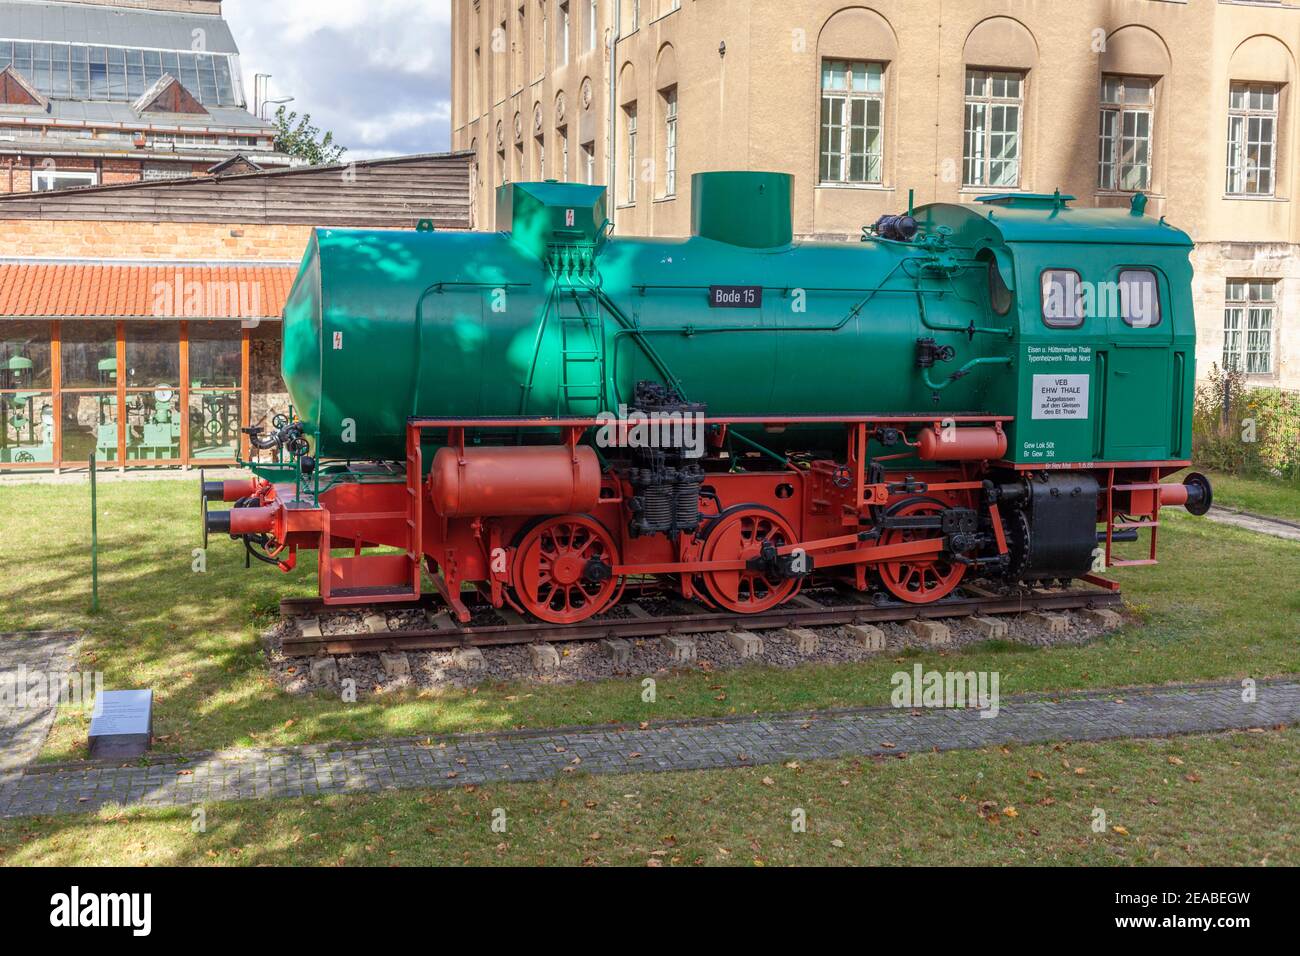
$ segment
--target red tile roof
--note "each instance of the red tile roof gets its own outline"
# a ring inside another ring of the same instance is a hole
[[[0,263],[0,317],[83,317],[232,319],[279,318],[298,269],[286,266],[235,265],[211,266],[112,264]]]

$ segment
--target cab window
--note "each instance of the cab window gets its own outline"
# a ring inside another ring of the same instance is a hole
[[[1135,328],[1149,328],[1159,325],[1161,319],[1158,282],[1155,274],[1150,270],[1123,270],[1119,277],[1119,299],[1122,320],[1129,326]]]
[[[1044,271],[1041,277],[1042,299],[1042,316],[1044,324],[1052,328],[1076,328],[1082,325],[1084,317],[1084,291],[1080,274],[1074,270],[1054,269]]]
[[[1004,281],[995,259],[990,258],[988,263],[990,298],[990,304],[994,312],[1000,316],[1006,315],[1011,309],[1013,302],[1013,295]]]

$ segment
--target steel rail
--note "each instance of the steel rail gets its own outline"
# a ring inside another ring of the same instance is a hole
[[[678,599],[668,599],[684,612],[653,616],[633,600],[618,605],[630,610],[630,617],[590,619],[576,624],[560,625],[526,620],[510,611],[496,612],[506,623],[459,626],[439,604],[427,601],[419,605],[391,605],[338,609],[353,612],[424,609],[433,626],[409,630],[328,634],[287,634],[281,642],[284,655],[294,657],[405,650],[422,651],[597,639],[609,637],[634,638],[727,631],[732,629],[759,630],[925,619],[961,618],[979,614],[1012,614],[1034,611],[1113,607],[1122,605],[1122,594],[1097,588],[1038,589],[1014,594],[994,594],[967,585],[972,595],[921,605],[890,603],[878,606],[855,591],[838,591],[839,604],[823,604],[799,594],[781,607],[763,613],[746,615],[706,608]],[[287,620],[334,610],[315,598],[288,598],[281,600],[281,615]]]

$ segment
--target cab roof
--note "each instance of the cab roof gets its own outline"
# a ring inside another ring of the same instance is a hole
[[[951,229],[958,245],[989,244],[994,235],[1004,243],[1084,243],[1165,246],[1191,248],[1194,243],[1186,233],[1158,219],[1147,216],[1140,211],[1145,207],[1145,196],[1130,209],[1071,207],[1074,197],[1065,195],[1012,193],[984,196],[973,205],[939,203],[920,207],[915,213],[924,230],[930,232],[944,225]]]

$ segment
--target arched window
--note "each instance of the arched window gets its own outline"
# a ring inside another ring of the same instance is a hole
[[[963,185],[967,187],[1007,189],[1020,188],[1023,179],[1026,99],[1028,76],[1037,63],[1037,43],[1024,25],[1008,17],[991,17],[978,24],[968,35],[964,49],[965,75],[963,138]]]
[[[1275,196],[1279,181],[1284,181],[1285,140],[1282,135],[1288,92],[1294,76],[1294,60],[1290,50],[1278,37],[1258,35],[1245,40],[1234,52],[1230,61],[1225,192],[1235,196]]]
[[[880,184],[885,181],[886,103],[887,71],[897,55],[897,40],[887,20],[867,8],[849,8],[834,14],[823,27],[818,37],[819,91],[818,181],[823,184]]]
[[[661,155],[655,177],[658,189],[658,198],[674,198],[677,194],[677,168],[679,136],[678,90],[675,51],[671,45],[665,44],[660,50],[656,69],[655,88],[658,94],[659,124]]]
[[[1117,30],[1108,37],[1101,61],[1098,187],[1103,190],[1153,191],[1157,182],[1155,152],[1160,115],[1158,104],[1162,83],[1171,70],[1171,58],[1167,47],[1159,35],[1144,26],[1130,25]]]

